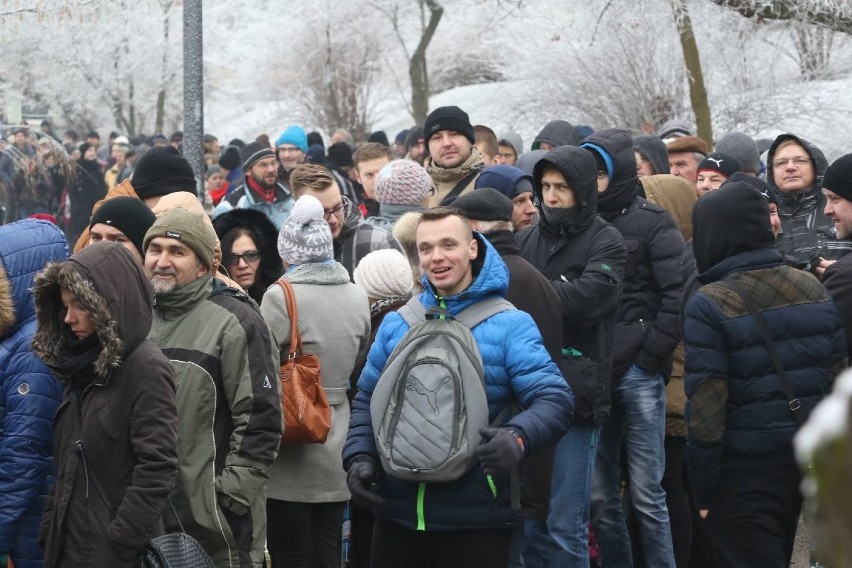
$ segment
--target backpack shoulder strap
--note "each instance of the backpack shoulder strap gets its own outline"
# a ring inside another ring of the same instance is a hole
[[[453,316],[455,320],[471,329],[483,321],[496,314],[504,311],[515,310],[516,308],[512,303],[499,296],[490,296],[462,310],[459,314]]]
[[[456,184],[453,188],[442,200],[439,205],[447,205],[448,199],[451,203],[453,199],[459,195],[480,172],[477,168],[469,173]]]
[[[414,296],[404,305],[397,310],[409,326],[412,327],[426,319],[426,310],[425,308],[416,296]]]

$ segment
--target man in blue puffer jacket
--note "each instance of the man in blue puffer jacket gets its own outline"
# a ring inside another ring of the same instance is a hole
[[[781,253],[776,248],[765,197],[745,182],[732,182],[698,200],[693,211],[693,241],[699,280],[704,286],[689,299],[685,315],[685,383],[689,480],[707,538],[711,541],[717,568],[753,566],[780,568],[789,566],[802,500],[799,487],[802,478],[793,454],[792,440],[799,424],[831,389],[834,377],[845,365],[846,345],[841,316],[825,289],[812,274],[786,266]],[[766,335],[774,347],[787,384],[776,369],[767,346]],[[766,325],[764,331],[739,293],[743,292]]]
[[[5,567],[9,557],[17,568],[37,568],[42,566],[43,551],[36,540],[52,472],[53,417],[61,399],[61,387],[45,365],[32,354],[30,343],[36,328],[34,305],[30,291],[34,276],[48,261],[62,261],[68,258],[67,240],[57,226],[46,221],[27,219],[0,227],[0,566]]]
[[[554,443],[568,430],[573,410],[573,394],[543,345],[540,333],[529,315],[517,309],[494,314],[471,330],[482,357],[490,421],[510,402],[515,401],[521,410],[500,428],[483,430],[487,441],[478,448],[479,463],[456,481],[440,483],[419,483],[392,478],[380,469],[370,414],[370,399],[388,358],[409,327],[398,313],[388,313],[380,327],[360,379],[343,456],[353,498],[372,502],[377,519],[373,542],[373,566],[509,566],[509,530],[517,518],[510,506],[509,475],[524,456]],[[508,287],[508,271],[502,259],[485,239],[471,231],[466,216],[456,208],[438,207],[424,212],[417,229],[417,240],[424,290],[419,299],[426,309],[440,304],[452,315],[491,295],[504,296]]]

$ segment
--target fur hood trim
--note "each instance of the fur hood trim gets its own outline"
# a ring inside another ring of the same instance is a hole
[[[14,326],[16,321],[15,306],[14,300],[12,294],[11,284],[7,276],[2,263],[0,263],[0,338],[5,336],[10,329]]]
[[[64,288],[70,291],[81,308],[89,312],[101,345],[101,351],[95,362],[95,373],[102,381],[108,381],[113,371],[119,367],[124,346],[118,331],[118,322],[111,315],[106,301],[95,289],[93,282],[83,275],[80,271],[82,267],[70,262],[50,263],[36,278],[33,293],[37,313],[38,329],[33,340],[33,352],[52,368],[56,369],[58,352],[65,342],[62,332],[62,320],[61,316],[64,312],[59,289]]]

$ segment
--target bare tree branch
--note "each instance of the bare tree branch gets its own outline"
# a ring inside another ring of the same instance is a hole
[[[836,31],[852,35],[852,3],[845,0],[712,0],[717,4],[731,9],[746,17],[761,20],[801,20]]]

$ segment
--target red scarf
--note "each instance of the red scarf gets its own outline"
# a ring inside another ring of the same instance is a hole
[[[264,201],[270,204],[274,203],[276,194],[275,188],[269,189],[264,188],[251,177],[247,175],[246,180],[246,186],[257,196]]]

